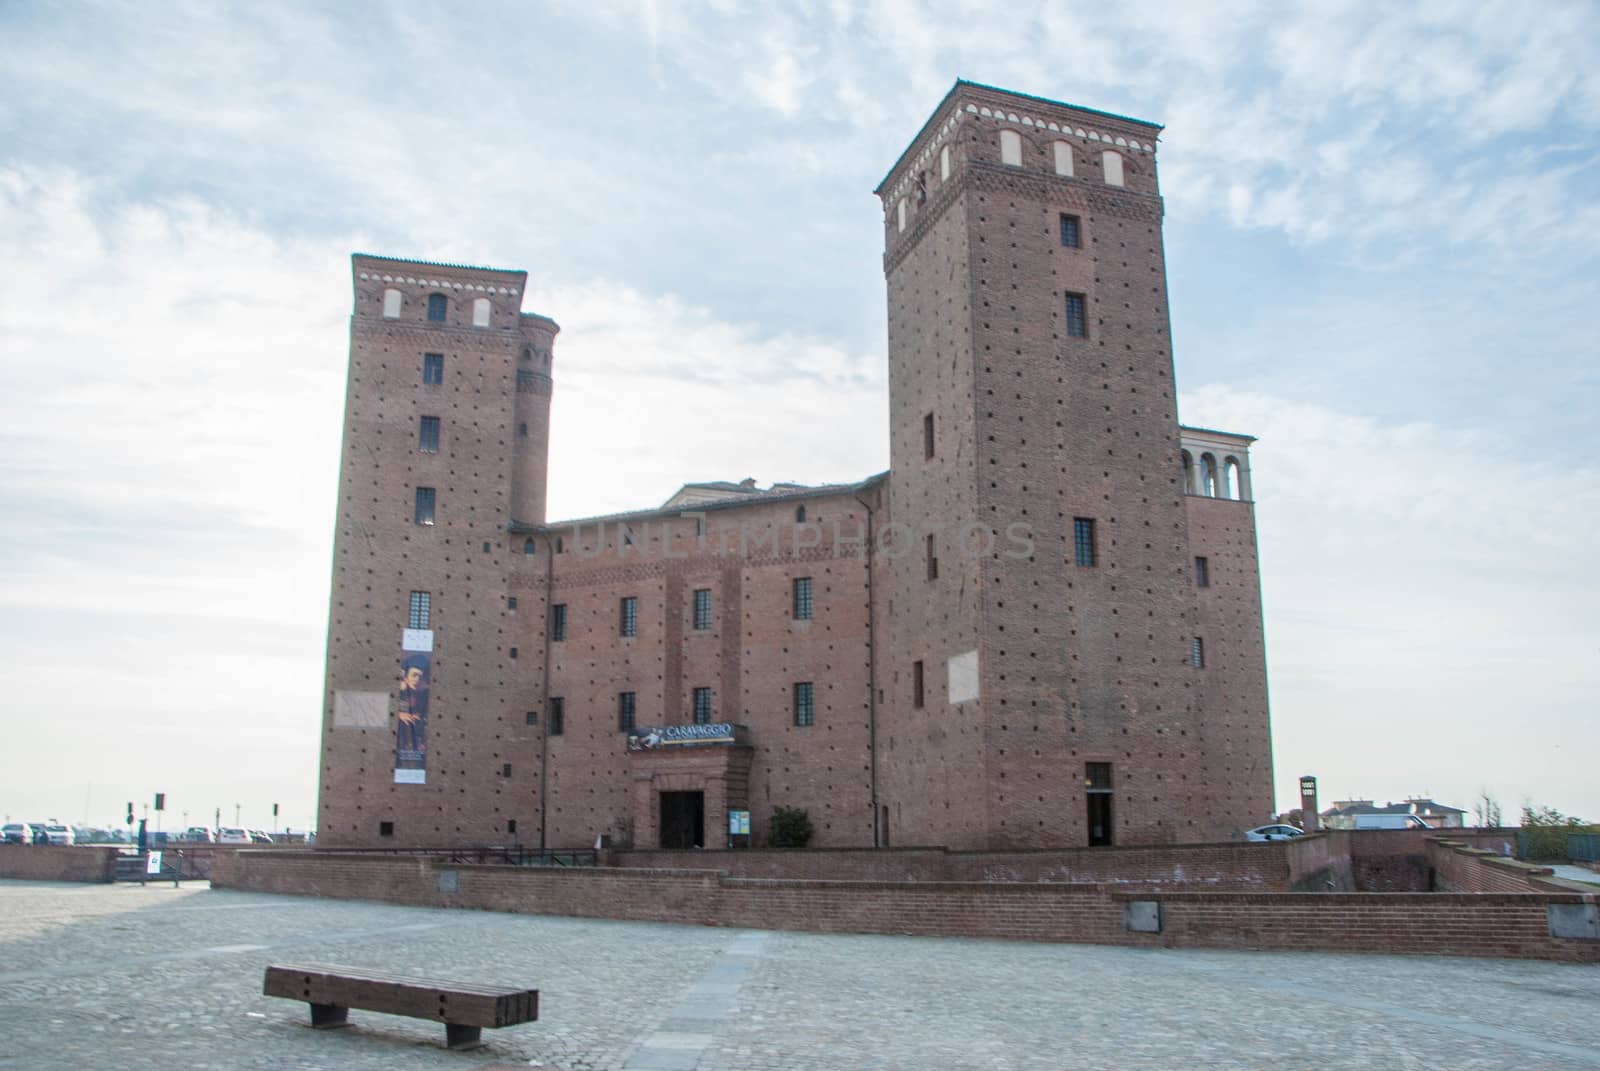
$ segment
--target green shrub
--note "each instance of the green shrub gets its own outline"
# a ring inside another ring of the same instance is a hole
[[[775,848],[802,848],[807,846],[813,834],[813,829],[807,813],[804,809],[779,806],[774,811],[768,827],[768,846]]]
[[[1523,859],[1536,862],[1551,861],[1565,861],[1568,857],[1567,838],[1569,834],[1591,832],[1595,827],[1585,826],[1578,817],[1564,815],[1554,808],[1528,806],[1523,809],[1519,841]]]

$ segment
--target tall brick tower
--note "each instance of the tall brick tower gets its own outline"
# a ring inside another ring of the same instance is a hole
[[[524,540],[511,527],[544,522],[553,320],[519,313],[526,273],[357,255],[353,259],[354,296],[329,627],[319,811],[319,840],[323,845],[484,843],[505,840],[519,817],[530,828],[537,823],[538,727],[525,725],[523,710],[539,692],[542,662],[517,660],[518,615],[505,596],[512,571],[523,568]]]
[[[880,803],[895,843],[987,847],[1177,842],[1220,838],[1271,817],[1271,765],[1253,514],[1247,491],[1248,437],[1196,432],[1211,468],[1202,480],[1177,419],[1153,124],[959,81],[877,189],[885,214],[891,426],[890,511],[900,552],[884,556],[887,598],[880,606],[880,679],[892,693],[880,713]],[[1237,497],[1214,495],[1232,472]],[[1199,585],[1235,585],[1217,599]],[[1203,526],[1205,546],[1195,544],[1190,527]]]

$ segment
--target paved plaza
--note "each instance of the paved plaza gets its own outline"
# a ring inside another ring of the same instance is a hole
[[[1512,961],[1315,954],[1174,951],[882,936],[833,936],[493,914],[213,891],[204,886],[90,886],[0,881],[0,1068],[466,1069],[508,1065],[566,1069],[647,1069],[1272,1068],[1600,1068],[1600,967]],[[439,1024],[355,1010],[348,1030],[313,1031],[304,1004],[260,995],[266,964],[315,961],[541,989],[540,1022],[484,1033],[487,1047],[468,1053],[446,1052]]]

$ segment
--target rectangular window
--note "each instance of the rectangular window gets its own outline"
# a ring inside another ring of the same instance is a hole
[[[444,322],[447,316],[448,300],[444,294],[436,293],[429,296],[427,304],[427,319],[432,322]]]
[[[440,431],[440,417],[423,416],[420,419],[418,448],[421,453],[439,453]]]
[[[799,726],[810,726],[814,724],[813,682],[796,682],[794,686],[794,725]]]
[[[620,692],[618,698],[618,708],[619,730],[626,732],[634,729],[636,722],[636,692]]]
[[[444,355],[435,353],[425,353],[423,362],[422,381],[425,385],[438,385],[442,384],[444,365]]]
[[[1076,338],[1087,338],[1087,331],[1085,295],[1076,293],[1066,293],[1065,306],[1068,336]]]
[[[919,659],[913,663],[913,706],[918,710],[924,707],[924,663]]]
[[[379,826],[379,832],[381,837],[391,837],[394,833],[394,823],[391,821],[380,821]]]
[[[1209,588],[1209,569],[1207,557],[1197,556],[1194,560],[1196,586],[1202,588]]]
[[[926,563],[927,579],[931,581],[938,578],[938,562],[936,547],[935,535],[931,533],[926,538]]]
[[[1060,242],[1063,247],[1072,248],[1081,248],[1081,221],[1079,215],[1061,214],[1059,218],[1060,224]]]
[[[415,493],[415,506],[414,519],[416,524],[432,526],[435,522],[436,493],[433,487],[417,487]]]
[[[711,593],[709,589],[696,589],[694,593],[693,616],[693,628],[697,631],[708,631],[711,627]]]
[[[637,597],[630,596],[621,598],[620,609],[620,635],[626,637],[637,636]]]
[[[710,687],[695,687],[693,693],[694,720],[695,724],[707,724],[711,722],[712,706],[712,692]]]
[[[808,577],[794,578],[793,585],[793,615],[795,620],[810,620],[813,616],[812,578]]]
[[[504,763],[502,766],[501,776],[504,778],[508,778],[512,777],[513,768],[511,763]]]
[[[428,592],[412,591],[409,598],[408,628],[416,630],[425,630],[430,628],[431,608],[431,594]]]
[[[1192,637],[1191,650],[1190,654],[1191,664],[1194,668],[1204,668],[1205,660],[1203,641],[1202,637]]]
[[[550,736],[564,735],[564,697],[551,697],[549,701],[549,727],[548,731]]]
[[[562,642],[566,640],[567,628],[567,609],[566,604],[554,604],[551,608],[551,642]]]
[[[508,610],[516,610],[518,605],[518,600],[516,596],[508,596],[506,600],[506,606]]]
[[[933,413],[925,414],[923,425],[924,435],[924,449],[925,459],[932,459],[935,455],[935,427]]]
[[[538,717],[536,711],[527,711],[525,714],[525,723],[530,726],[538,724]]]
[[[1086,518],[1074,518],[1074,541],[1076,565],[1082,567],[1095,567],[1096,561],[1095,520]]]
[[[1112,820],[1112,763],[1090,762],[1085,766],[1085,781],[1087,801],[1088,841],[1089,846],[1108,846],[1114,843]]]

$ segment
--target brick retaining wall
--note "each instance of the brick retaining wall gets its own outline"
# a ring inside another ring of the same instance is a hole
[[[1594,904],[1595,896],[1178,892],[1137,893],[1091,884],[783,880],[729,877],[705,870],[561,869],[448,864],[420,857],[259,850],[216,857],[213,886],[265,892],[541,914],[783,930],[977,937],[1140,946],[1350,951],[1511,957],[1600,963],[1600,941],[1549,938],[1545,910],[1549,903]],[[1135,933],[1124,929],[1123,913],[1130,901],[1158,900],[1165,919],[1161,933]]]
[[[1285,857],[1290,843],[1225,842],[1208,844],[1002,852],[958,852],[935,848],[782,851],[756,850],[617,851],[610,855],[613,866],[643,869],[709,869],[733,877],[785,879],[902,882],[1042,882],[1126,885],[1139,888],[1175,885],[1245,891],[1288,891],[1291,871]]]
[[[121,853],[116,847],[0,844],[0,878],[43,881],[88,882],[109,882],[113,880],[116,857]]]

